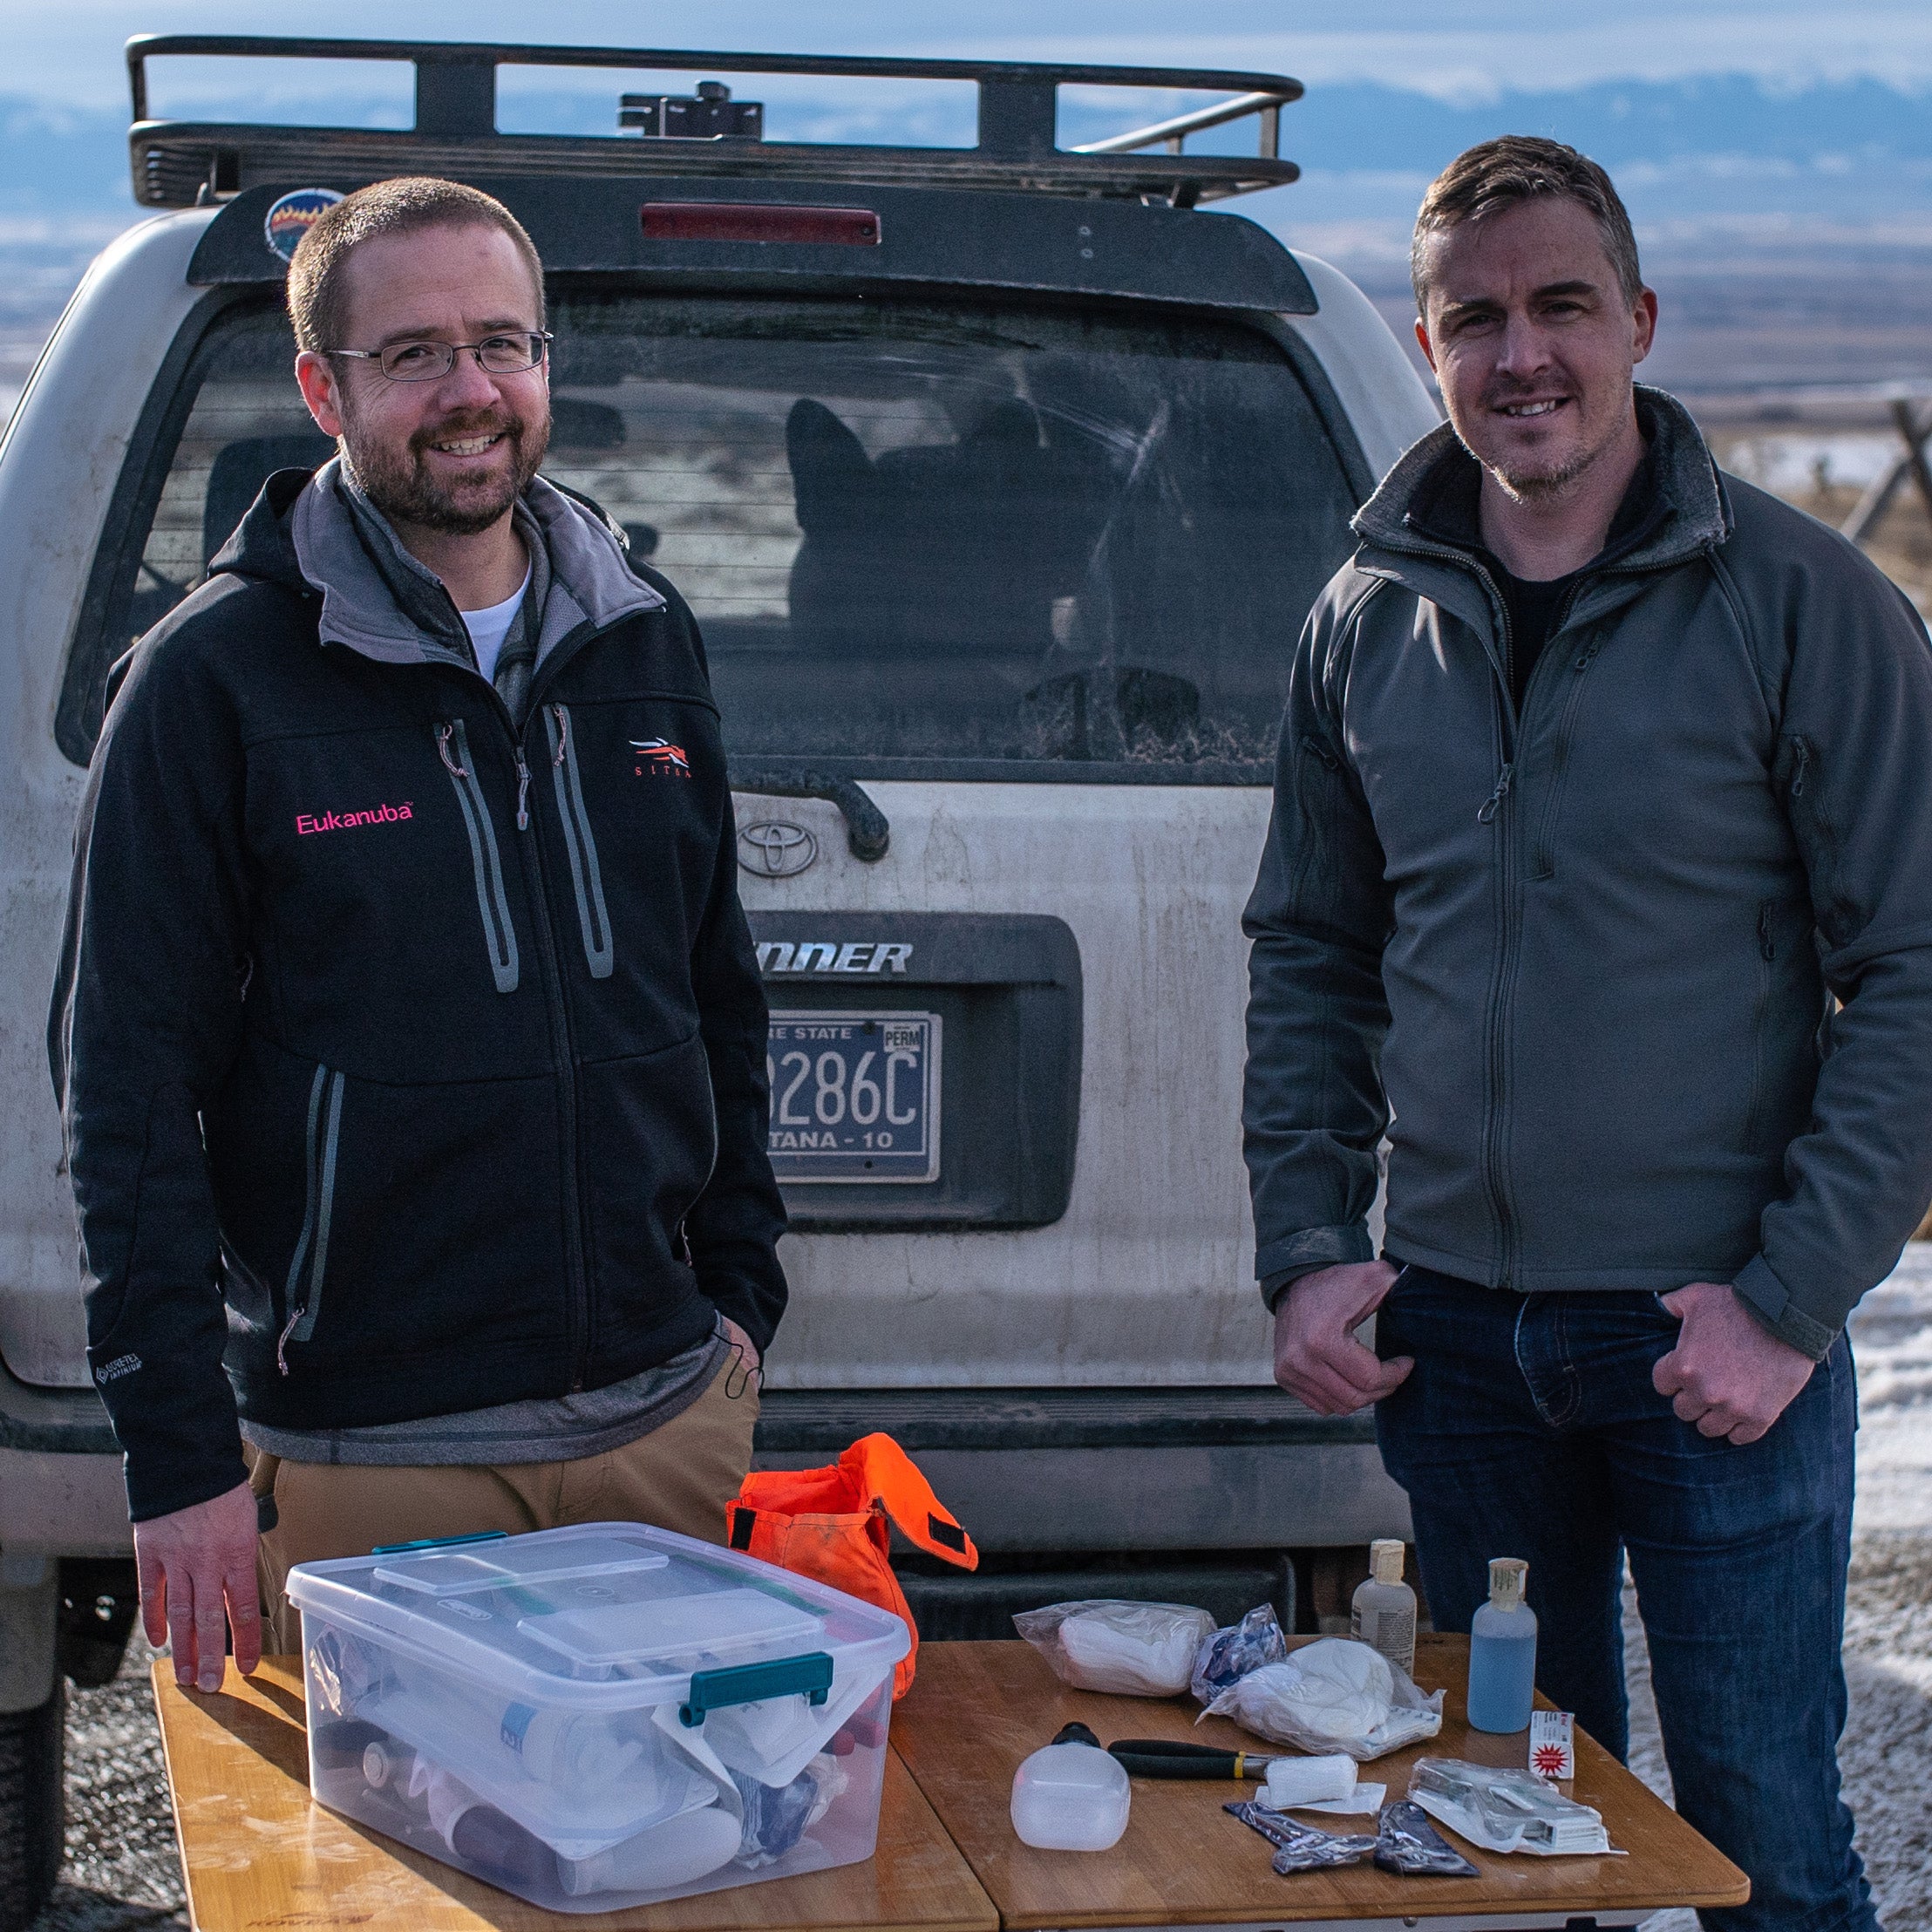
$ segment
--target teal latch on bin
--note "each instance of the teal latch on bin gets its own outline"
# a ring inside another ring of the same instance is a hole
[[[459,1534],[439,1538],[426,1538],[373,1547],[371,1555],[397,1554],[432,1549],[507,1540],[507,1532],[495,1530]]]
[[[826,1704],[833,1677],[833,1661],[830,1655],[822,1652],[735,1667],[692,1673],[689,1701],[679,1707],[680,1721],[686,1729],[702,1725],[709,1711],[794,1694],[805,1694],[814,1707]]]

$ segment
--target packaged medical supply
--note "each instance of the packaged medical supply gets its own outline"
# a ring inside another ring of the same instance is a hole
[[[1283,1875],[1301,1870],[1326,1868],[1357,1864],[1374,1855],[1377,1838],[1364,1834],[1332,1834],[1301,1824],[1255,1800],[1226,1803],[1224,1809],[1278,1847],[1271,1864],[1275,1872]]]
[[[614,1523],[396,1549],[295,1568],[287,1588],[303,1618],[312,1790],[318,1802],[554,1911],[604,1911],[866,1859],[874,1847],[895,1666],[908,1648],[904,1625],[890,1613],[734,1552],[637,1524]]]
[[[1211,1702],[1203,1715],[1226,1715],[1256,1734],[1316,1753],[1343,1752],[1363,1762],[1440,1731],[1443,1693],[1423,1694],[1409,1677],[1365,1644],[1342,1638],[1323,1638],[1293,1650],[1283,1663],[1263,1666],[1239,1680]]]
[[[1378,1868],[1404,1875],[1480,1876],[1478,1867],[1452,1847],[1433,1828],[1416,1802],[1398,1801],[1384,1807],[1380,1816],[1373,1862]]]
[[[1061,1603],[1014,1616],[1016,1631],[1044,1656],[1058,1677],[1074,1687],[1106,1693],[1156,1697],[1174,1695],[1188,1688],[1196,1655],[1215,1627],[1208,1612],[1186,1606],[1107,1600],[1085,1600]]]
[[[1339,1799],[1300,1803],[1289,1807],[1298,1811],[1343,1816],[1375,1816],[1380,1813],[1386,1797],[1387,1786],[1381,1783],[1358,1783],[1350,1793]]]
[[[1599,1812],[1564,1796],[1527,1769],[1495,1767],[1459,1760],[1423,1758],[1412,1769],[1408,1795],[1429,1814],[1477,1845],[1500,1853],[1525,1852],[1538,1855],[1602,1855],[1613,1852]]]
[[[1205,1704],[1241,1678],[1265,1664],[1283,1661],[1289,1652],[1274,1607],[1265,1603],[1249,1611],[1238,1623],[1216,1630],[1202,1643],[1195,1661],[1189,1688],[1197,1700]]]
[[[1573,1713],[1550,1711],[1533,1711],[1530,1718],[1528,1768],[1548,1782],[1561,1783],[1575,1778],[1575,1721]]]
[[[1412,1675],[1414,1664],[1417,1609],[1414,1590],[1402,1580],[1405,1549],[1400,1539],[1378,1539],[1371,1543],[1371,1575],[1354,1592],[1351,1603],[1350,1636],[1382,1654],[1394,1667]]]
[[[1009,1812],[1016,1833],[1024,1844],[1041,1849],[1068,1851],[1103,1851],[1116,1844],[1126,1830],[1131,1803],[1131,1786],[1126,1770],[1096,1742],[1085,1725],[1070,1725],[1050,1745],[1030,1754],[1015,1771]]]
[[[1493,1733],[1511,1733],[1527,1727],[1533,1706],[1538,1620],[1523,1600],[1527,1565],[1520,1560],[1498,1558],[1489,1562],[1490,1600],[1476,1610],[1472,1624],[1467,1691],[1467,1720],[1472,1728]]]
[[[1276,1809],[1294,1808],[1311,1803],[1350,1797],[1358,1780],[1357,1761],[1347,1754],[1339,1752],[1323,1756],[1274,1759],[1268,1766],[1266,1786],[1267,1804]]]

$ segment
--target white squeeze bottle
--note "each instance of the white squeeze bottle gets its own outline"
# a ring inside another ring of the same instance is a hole
[[[1364,1643],[1407,1675],[1413,1676],[1417,1615],[1415,1591],[1402,1580],[1405,1552],[1401,1539],[1381,1539],[1371,1544],[1371,1575],[1355,1591],[1351,1605],[1350,1636]]]

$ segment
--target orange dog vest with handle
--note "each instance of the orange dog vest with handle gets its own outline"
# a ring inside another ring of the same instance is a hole
[[[922,1550],[964,1569],[975,1569],[979,1560],[974,1544],[901,1446],[888,1434],[874,1433],[850,1446],[832,1466],[811,1470],[755,1472],[748,1474],[736,1499],[725,1507],[730,1548],[821,1582],[898,1615],[907,1624],[913,1647],[895,1668],[895,1698],[901,1697],[915,1680],[918,1634],[908,1603],[889,1564],[890,1521]]]

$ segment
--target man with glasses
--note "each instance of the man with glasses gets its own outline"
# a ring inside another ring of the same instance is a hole
[[[280,1648],[296,1640],[282,1584],[291,1564],[414,1540],[623,1518],[717,1541],[749,1461],[757,1371],[786,1297],[774,1246],[785,1221],[766,1154],[765,1003],[735,883],[734,820],[718,718],[695,622],[665,579],[629,561],[613,526],[538,476],[550,428],[542,269],[528,235],[500,203],[456,183],[400,179],[353,194],[319,217],[296,251],[287,284],[302,396],[339,453],[316,472],[273,475],[201,587],[119,665],[85,801],[50,1043],[77,1198],[93,1371],[123,1448],[146,1628],[186,1684],[220,1685],[227,1621],[243,1670],[261,1650],[257,1590]]]

